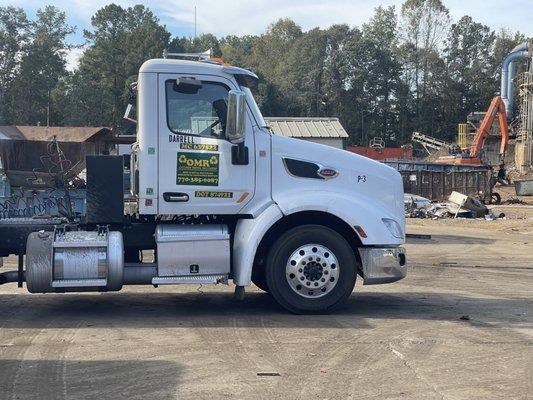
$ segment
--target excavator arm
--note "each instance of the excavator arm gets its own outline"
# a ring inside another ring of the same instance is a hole
[[[470,148],[470,157],[475,158],[480,157],[480,153],[486,139],[489,135],[490,129],[497,114],[501,133],[501,141],[499,153],[502,161],[508,144],[509,135],[506,115],[505,104],[500,96],[493,97],[493,99],[484,117],[484,118],[477,131]]]

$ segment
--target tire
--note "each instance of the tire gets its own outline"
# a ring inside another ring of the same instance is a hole
[[[297,314],[329,313],[339,308],[345,302],[352,292],[354,287],[357,273],[357,261],[352,249],[345,239],[337,232],[329,228],[318,225],[304,225],[290,230],[281,236],[273,245],[268,255],[265,270],[266,282],[270,293],[281,306],[290,311]]]
[[[489,203],[497,205],[501,204],[501,197],[499,193],[495,192],[493,192],[491,196],[491,202]]]
[[[266,280],[264,268],[257,266],[254,270],[252,274],[252,282],[260,289],[268,293],[269,293],[269,289]]]

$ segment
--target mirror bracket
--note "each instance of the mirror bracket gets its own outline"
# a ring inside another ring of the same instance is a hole
[[[231,156],[232,164],[235,165],[248,165],[249,163],[249,148],[244,145],[244,141],[240,143],[235,145],[231,147]]]

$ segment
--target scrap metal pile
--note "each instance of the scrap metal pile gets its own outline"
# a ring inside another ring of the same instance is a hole
[[[2,140],[0,144],[0,220],[41,216],[60,216],[71,219],[80,212],[85,182],[78,176],[84,167],[84,162],[86,151],[84,144],[74,143],[60,143],[54,139],[48,142]],[[77,162],[72,162],[69,156],[73,157]]]
[[[487,220],[501,219],[506,218],[504,214],[495,215],[479,200],[454,191],[452,192],[447,201],[441,202],[434,202],[421,196],[406,193],[404,197],[405,214],[407,218],[426,218],[430,219],[453,218],[483,218]]]

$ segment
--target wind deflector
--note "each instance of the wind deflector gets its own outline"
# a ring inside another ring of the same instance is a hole
[[[239,85],[248,87],[252,89],[256,88],[258,83],[259,79],[257,75],[245,69],[237,67],[231,66],[225,66],[222,70],[226,73],[234,75]]]

